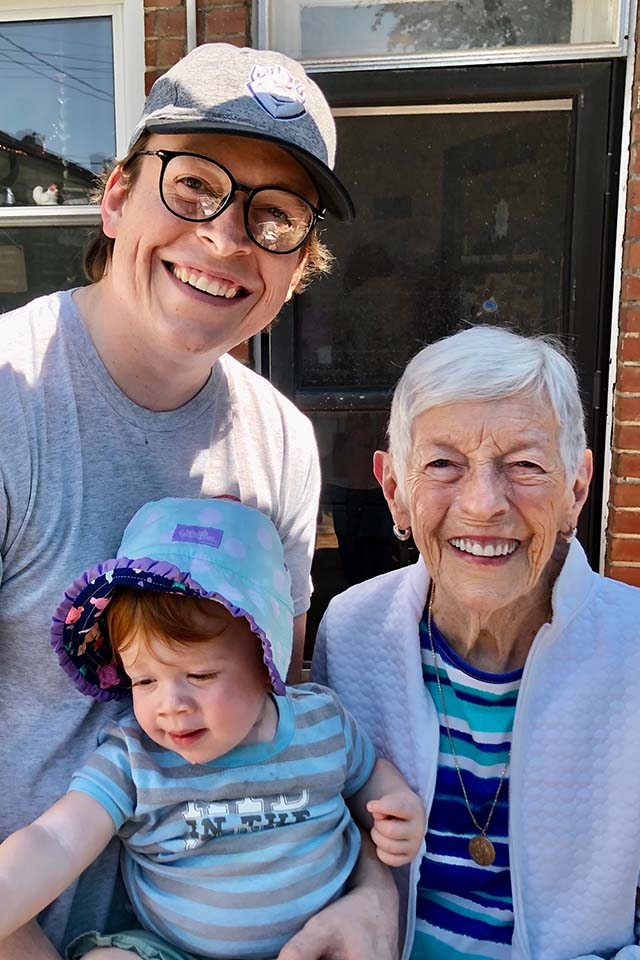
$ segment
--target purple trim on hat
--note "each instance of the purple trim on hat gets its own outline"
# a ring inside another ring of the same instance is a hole
[[[252,616],[242,608],[233,604],[220,594],[206,591],[188,572],[182,571],[167,561],[156,561],[147,557],[136,559],[121,557],[108,560],[87,570],[71,584],[53,616],[50,634],[50,641],[62,667],[80,692],[102,702],[123,698],[130,694],[130,689],[116,686],[103,687],[83,675],[72,655],[65,648],[65,641],[73,640],[76,652],[78,647],[78,616],[67,623],[67,618],[72,608],[80,601],[79,607],[89,604],[93,596],[102,589],[109,580],[106,574],[113,573],[113,585],[127,585],[146,589],[158,589],[138,579],[137,574],[152,574],[165,580],[173,586],[177,583],[182,585],[188,595],[215,600],[220,603],[235,617],[244,616],[251,628],[261,641],[264,661],[275,693],[283,696],[287,689],[274,663],[272,646],[268,637]],[[116,676],[120,676],[114,664],[110,643],[105,640],[101,647],[101,667],[114,666]],[[92,605],[93,620],[98,620],[103,606]],[[100,667],[95,671],[97,680]],[[168,592],[180,592],[174,588]]]

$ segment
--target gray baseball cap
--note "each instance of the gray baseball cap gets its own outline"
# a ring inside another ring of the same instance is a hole
[[[199,45],[154,82],[130,142],[132,147],[144,131],[162,134],[190,132],[235,134],[274,142],[296,158],[308,172],[319,193],[322,205],[341,220],[351,220],[355,213],[349,193],[333,171],[336,145],[335,123],[324,94],[299,63],[278,52],[237,47],[222,43]]]

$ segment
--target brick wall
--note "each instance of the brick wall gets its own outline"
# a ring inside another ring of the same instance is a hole
[[[186,53],[186,14],[184,0],[145,0],[145,88],[148,93],[154,81]],[[250,45],[251,29],[251,0],[196,0],[197,15],[196,35],[198,44],[215,41],[223,41],[241,46]],[[245,363],[249,363],[249,345],[246,341],[231,351],[235,357]]]
[[[251,29],[251,0],[198,0],[198,11],[197,34],[199,43],[207,41],[224,41],[241,46],[250,45]]]
[[[612,469],[607,538],[606,575],[640,586],[640,61],[637,57],[632,102],[631,150],[628,187],[619,324],[619,334],[614,401],[614,417]]]
[[[146,87],[147,93],[156,78],[186,53],[186,24],[184,0],[145,0],[145,35]],[[251,0],[196,0],[197,20],[197,43],[223,41],[242,46],[250,44],[251,30]]]

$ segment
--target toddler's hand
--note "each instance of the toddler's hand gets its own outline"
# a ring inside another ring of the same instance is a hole
[[[370,835],[376,846],[378,858],[389,866],[400,866],[409,862],[415,857],[425,836],[426,820],[423,801],[413,791],[407,790],[392,793],[367,803],[367,810],[372,815],[374,822]]]

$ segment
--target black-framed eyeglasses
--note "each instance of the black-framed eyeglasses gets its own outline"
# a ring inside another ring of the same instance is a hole
[[[193,222],[205,222],[215,219],[231,204],[237,192],[244,192],[248,197],[244,207],[244,223],[247,234],[251,241],[262,249],[275,254],[292,253],[304,244],[316,223],[324,218],[323,213],[302,196],[293,191],[275,186],[266,185],[254,188],[238,183],[223,165],[203,155],[161,149],[136,151],[129,162],[136,156],[158,156],[162,162],[159,184],[160,196],[166,208],[180,219]]]

